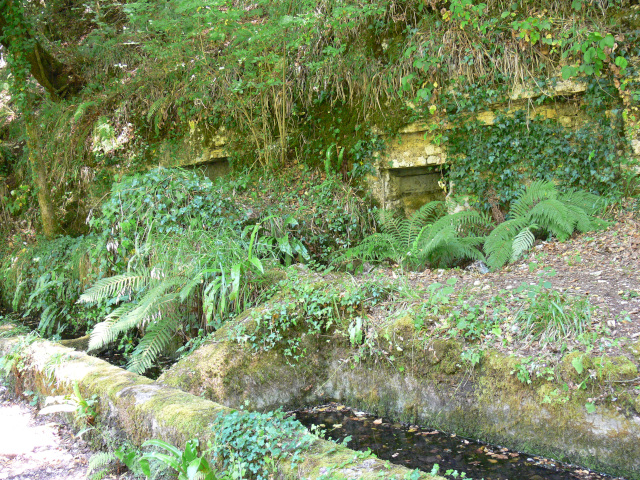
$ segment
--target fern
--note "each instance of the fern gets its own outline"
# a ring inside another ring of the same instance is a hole
[[[380,261],[389,259],[407,268],[420,269],[426,265],[437,266],[446,266],[463,259],[484,259],[483,254],[477,247],[483,243],[482,233],[488,229],[490,222],[486,216],[474,211],[463,211],[448,215],[445,203],[440,201],[434,201],[423,206],[408,219],[401,218],[388,211],[380,211],[376,216],[382,232],[368,236],[359,245],[340,253],[336,260],[342,261],[358,258],[364,261]]]
[[[583,232],[599,228],[603,222],[592,216],[600,208],[601,200],[595,195],[586,192],[571,190],[565,193],[560,193],[551,181],[537,181],[532,183],[513,204],[509,213],[509,219],[496,227],[486,239],[484,247],[488,264],[494,271],[509,262],[516,261],[520,256],[531,248],[535,240],[534,231],[538,230],[555,236],[562,241],[568,239],[575,230]]]
[[[88,462],[87,474],[89,474],[89,480],[100,480],[106,477],[110,472],[117,461],[116,455],[112,452],[99,452],[92,455]]]
[[[94,303],[105,298],[112,298],[116,296],[121,296],[139,289],[150,281],[151,277],[148,271],[142,271],[138,272],[128,272],[124,274],[111,277],[97,281],[93,286],[82,294],[77,302],[81,303]]]
[[[239,309],[245,295],[250,295],[250,290],[246,288],[247,282],[257,274],[265,273],[260,260],[252,254],[259,226],[256,226],[249,242],[234,243],[234,239],[221,230],[218,237],[210,235],[188,237],[184,240],[166,237],[152,239],[153,243],[147,249],[150,253],[137,255],[130,263],[147,263],[147,267],[139,267],[134,271],[99,280],[80,297],[79,302],[96,302],[107,300],[120,305],[95,326],[91,334],[88,350],[97,350],[115,341],[123,333],[136,329],[143,334],[129,361],[128,369],[137,373],[142,373],[153,365],[160,354],[165,351],[178,331],[189,321],[189,307],[196,301],[201,301],[206,317],[206,326],[210,324],[213,314],[223,315],[232,305]],[[219,266],[211,269],[211,264]],[[223,237],[227,243],[220,242]]]
[[[164,304],[168,308],[165,310],[160,309],[158,316],[149,323],[144,336],[134,351],[131,359],[127,367],[130,371],[141,373],[151,367],[156,359],[166,348],[170,343],[173,338],[173,333],[180,325],[180,318],[177,312],[171,310],[171,299],[166,298]]]

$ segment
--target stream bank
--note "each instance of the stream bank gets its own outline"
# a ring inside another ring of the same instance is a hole
[[[10,356],[19,360],[9,379],[17,393],[30,390],[42,396],[73,395],[75,383],[84,399],[96,396],[95,408],[101,427],[113,429],[123,435],[135,446],[149,439],[159,439],[183,449],[188,440],[197,438],[203,446],[214,437],[210,426],[214,418],[232,413],[226,407],[179,390],[158,384],[147,378],[126,371],[83,353],[43,340],[25,342],[25,337],[6,337],[9,327],[0,327],[0,356]],[[395,466],[328,441],[313,437],[303,457],[297,459],[289,457],[280,460],[275,466],[274,479],[326,479],[326,472],[331,472],[332,478],[371,480],[381,477],[399,480],[411,477],[416,480],[442,480],[441,477],[424,474],[413,475],[407,468]]]

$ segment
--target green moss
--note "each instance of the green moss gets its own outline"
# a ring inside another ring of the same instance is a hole
[[[635,357],[636,361],[640,362],[640,340],[637,340],[627,346],[627,350]]]
[[[401,337],[406,340],[410,339],[416,335],[416,328],[414,322],[414,318],[411,314],[407,314],[397,318],[391,325],[385,328],[384,332],[387,336],[396,335]]]
[[[288,473],[294,474],[296,478],[310,478],[332,480],[348,479],[357,478],[363,480],[378,480],[382,478],[390,480],[404,480],[409,471],[403,467],[386,462],[375,461],[375,456],[361,452],[354,452],[342,446],[322,440],[318,440],[305,455],[305,459],[300,465],[293,469],[286,468]],[[442,477],[434,476],[422,472],[418,478],[422,480],[442,480]]]
[[[601,356],[593,359],[593,365],[596,370],[598,380],[605,382],[610,382],[630,380],[638,376],[638,370],[635,364],[625,357],[622,356],[610,357]]]
[[[557,369],[559,376],[563,381],[568,382],[581,383],[585,378],[585,372],[587,372],[593,368],[593,361],[591,357],[582,352],[574,351],[565,355],[562,359]],[[582,365],[582,370],[580,373],[573,364]]]

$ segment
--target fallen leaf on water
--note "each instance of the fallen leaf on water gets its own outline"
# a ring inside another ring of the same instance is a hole
[[[374,419],[373,424],[378,425],[379,425],[383,422],[382,418],[376,420],[375,421]]]

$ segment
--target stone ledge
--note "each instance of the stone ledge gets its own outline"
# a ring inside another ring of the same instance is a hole
[[[60,395],[73,394],[73,385],[76,381],[86,399],[96,394],[99,398],[98,412],[101,422],[122,432],[134,443],[138,445],[150,438],[163,440],[182,448],[189,439],[198,438],[202,446],[213,436],[209,427],[213,415],[231,409],[174,388],[158,384],[149,379],[124,370],[101,360],[45,340],[39,340],[19,351],[25,366],[13,380],[21,387],[35,391],[42,395]],[[313,479],[328,478],[324,472],[331,471],[331,479],[355,479],[364,480],[385,478],[401,480],[408,477],[410,470],[378,459],[364,459],[353,450],[318,438],[303,456],[304,460],[295,466],[285,460],[279,464],[276,479]],[[6,356],[19,341],[19,337],[0,338],[0,356]],[[422,474],[419,479],[445,480],[440,477]],[[2,326],[0,332],[6,334],[10,327]]]

